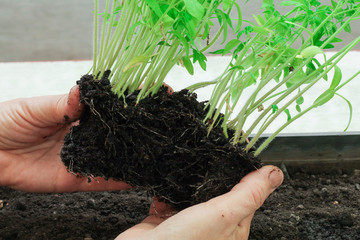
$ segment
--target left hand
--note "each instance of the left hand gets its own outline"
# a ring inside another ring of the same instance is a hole
[[[66,168],[63,164],[60,157],[60,152],[65,134],[68,132],[73,122],[80,118],[83,107],[79,102],[79,90],[77,85],[71,89],[70,94],[54,96],[38,97],[23,99],[18,99],[0,103],[0,186],[7,186],[17,190],[33,192],[57,192],[90,191],[118,190],[131,188],[125,183],[112,180],[106,181],[102,178],[96,178],[89,184],[86,177],[81,177],[68,172]]]

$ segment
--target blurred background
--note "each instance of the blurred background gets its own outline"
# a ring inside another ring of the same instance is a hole
[[[69,60],[92,59],[93,27],[93,0],[63,0],[59,1],[49,0],[0,0],[0,62],[29,61]],[[252,19],[251,15],[260,13],[259,9],[262,3],[262,0],[250,0],[245,4],[246,0],[240,0],[242,8],[242,13],[245,19]],[[352,25],[352,36],[360,36],[360,25]],[[345,39],[350,39],[351,35],[342,35],[344,43],[349,42]],[[356,49],[360,49],[359,45]]]
[[[93,18],[94,0],[63,0],[59,1],[49,0],[0,0],[0,102],[21,97],[66,93],[82,75],[88,73],[92,65],[93,33]],[[340,132],[345,128],[349,115],[347,103],[338,98],[325,105],[314,112],[307,115],[287,128],[284,132]],[[204,72],[196,65],[194,76],[188,75],[184,69],[176,67],[172,70],[166,80],[175,90],[179,90],[197,81],[204,81],[213,80],[225,68],[229,57],[208,56],[208,71]],[[360,79],[357,78],[343,89],[340,93],[349,99],[353,104],[353,122],[348,131],[360,131],[360,96],[357,92],[360,88]],[[360,55],[359,51],[352,51],[339,65],[343,70],[344,79],[359,70]],[[262,1],[258,0],[250,0],[245,4],[246,0],[241,0],[243,14],[245,19],[251,19],[251,15],[261,12],[260,8]],[[342,35],[344,40],[343,45],[360,34],[360,25],[352,25],[352,35]],[[205,100],[209,98],[211,92],[205,89],[198,92],[199,100]],[[272,127],[266,132],[273,132]],[[334,53],[329,51],[328,56]],[[285,114],[282,120],[286,121]]]

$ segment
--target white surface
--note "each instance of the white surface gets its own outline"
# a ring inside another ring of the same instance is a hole
[[[0,101],[5,101],[16,98],[67,93],[79,78],[90,70],[92,63],[91,61],[64,61],[60,62],[30,62],[8,63],[0,63]],[[283,133],[327,132],[342,132],[346,126],[349,115],[349,111],[346,103],[336,96],[332,101],[299,119],[285,129]],[[179,90],[192,84],[198,81],[208,81],[219,75],[226,65],[228,60],[228,57],[208,57],[208,70],[204,72],[196,66],[195,71],[195,75],[191,76],[185,73],[185,70],[180,67],[175,67],[167,77],[166,82],[176,90]],[[353,105],[353,121],[348,131],[360,131],[360,96],[358,92],[360,89],[360,78],[358,77],[340,91],[341,94],[349,99]],[[360,68],[358,63],[360,58],[360,52],[351,52],[339,65],[343,72],[343,79],[346,79],[353,74]],[[199,100],[205,100],[209,98],[211,93],[210,89],[203,89],[198,92]],[[272,133],[280,123],[278,123],[269,128],[265,133]],[[314,99],[319,95],[319,94],[315,88],[312,94]],[[279,117],[280,122],[286,122],[286,116],[284,115]]]

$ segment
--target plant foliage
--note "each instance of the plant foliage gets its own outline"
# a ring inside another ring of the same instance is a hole
[[[232,0],[172,0],[168,1],[156,0],[142,0],[106,1],[105,12],[99,15],[96,1],[95,13],[104,19],[100,39],[98,39],[97,19],[95,26],[95,45],[93,75],[100,79],[105,70],[111,70],[111,78],[114,92],[121,97],[127,92],[131,92],[143,85],[137,101],[151,93],[156,93],[162,84],[165,77],[174,65],[181,64],[190,74],[194,73],[194,64],[198,63],[202,69],[206,70],[206,57],[204,53],[218,40],[222,41],[224,47],[211,53],[216,54],[231,54],[231,60],[225,71],[214,81],[199,83],[187,88],[193,91],[204,86],[213,85],[213,91],[207,106],[208,115],[204,121],[211,122],[210,131],[221,115],[223,129],[226,135],[228,128],[235,129],[235,134],[232,140],[234,144],[245,141],[251,133],[255,135],[245,149],[247,151],[251,148],[268,127],[281,114],[285,114],[287,120],[256,150],[255,155],[259,154],[281,130],[309,111],[325,104],[335,96],[339,96],[346,101],[350,110],[350,124],[352,112],[352,105],[345,97],[338,94],[338,90],[357,76],[360,72],[355,73],[349,80],[343,80],[341,70],[336,64],[360,41],[360,37],[356,38],[327,60],[323,50],[333,48],[335,44],[342,41],[339,37],[340,32],[351,32],[351,22],[360,18],[360,1],[350,0],[334,0],[322,2],[315,0],[295,0],[283,1],[263,0],[262,6],[263,14],[253,15],[253,20],[243,19],[239,4]],[[304,108],[305,96],[308,90],[314,88],[319,81],[328,81],[328,88],[319,90],[318,98]],[[243,129],[250,115],[260,112],[248,129]],[[210,28],[219,24],[219,31],[210,39]],[[235,11],[237,16],[236,20],[230,18],[230,11]],[[228,40],[228,32],[233,32],[236,37]],[[276,5],[280,5],[288,11],[278,11]]]
[[[343,41],[337,35],[342,32],[351,32],[350,22],[359,19],[360,9],[359,1],[346,0],[330,1],[325,5],[316,0],[308,1],[303,0],[281,1],[279,4],[290,9],[287,13],[281,13],[277,10],[273,0],[263,0],[263,15],[253,15],[254,21],[247,21],[247,26],[237,33],[237,38],[230,41],[221,49],[215,53],[232,53],[231,63],[214,84],[214,89],[208,105],[208,112],[207,119],[211,118],[216,125],[216,120],[220,115],[220,111],[225,110],[223,125],[225,135],[229,127],[236,130],[233,142],[243,142],[253,133],[255,135],[245,149],[250,149],[264,132],[282,113],[286,114],[286,122],[277,130],[256,150],[255,155],[259,154],[281,130],[309,111],[326,103],[334,97],[339,89],[357,76],[359,72],[346,81],[342,81],[341,69],[336,65],[360,40],[359,36],[329,59],[324,55],[324,49],[333,48],[335,43]],[[314,84],[322,80],[329,82],[329,88],[320,90],[319,97],[309,106],[304,109],[300,106],[304,103],[304,96],[308,90],[318,86]],[[259,111],[261,112],[248,129],[243,128],[250,115]],[[241,102],[240,109],[234,118],[230,119],[235,108]],[[350,124],[352,112],[352,105],[345,97],[341,96],[348,104],[350,111]],[[242,98],[247,90],[251,95],[247,98]],[[330,71],[333,75],[332,79],[327,79]],[[322,63],[318,60],[318,56],[322,56]],[[191,89],[196,89],[198,85],[193,85]],[[246,130],[245,134],[241,134],[243,129]],[[295,113],[292,108],[295,104]]]
[[[235,1],[201,0],[126,0],[122,1],[116,0],[106,0],[105,12],[98,14],[98,0],[95,0],[95,13],[104,19],[102,27],[100,39],[98,39],[98,21],[96,16],[95,31],[95,41],[93,75],[100,79],[106,70],[111,70],[111,76],[114,92],[121,96],[127,91],[131,92],[143,85],[138,101],[150,93],[156,93],[162,84],[165,77],[173,66],[177,64],[182,64],[191,75],[194,71],[193,63],[197,63],[206,71],[206,58],[203,52],[207,50],[219,37],[223,32],[225,42],[228,28],[234,29],[229,14],[234,5],[240,11],[239,5]],[[216,24],[220,26],[219,32],[211,40],[209,34],[210,28]],[[239,13],[238,30],[242,20]],[[207,40],[207,44],[202,43]]]

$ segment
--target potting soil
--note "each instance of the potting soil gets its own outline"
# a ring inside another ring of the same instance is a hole
[[[121,232],[139,222],[147,216],[151,200],[144,192],[135,189],[131,190],[112,192],[75,193],[47,194],[27,193],[0,187],[0,240],[26,239],[31,240],[53,239],[96,240],[114,239]],[[316,174],[301,173],[299,169],[290,172],[291,179],[285,179],[284,183],[268,198],[263,206],[256,212],[251,226],[250,239],[257,240],[336,240],[340,239],[353,240],[359,239],[360,233],[360,174],[349,173],[345,174],[340,171],[329,174],[320,173]]]

